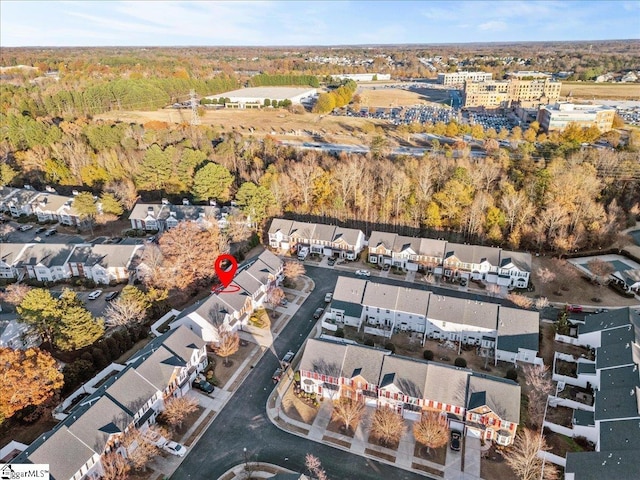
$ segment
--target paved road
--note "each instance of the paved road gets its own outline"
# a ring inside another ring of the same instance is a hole
[[[270,377],[279,364],[275,356],[267,352],[201,438],[193,447],[181,465],[171,478],[175,480],[190,479],[215,480],[231,467],[244,462],[244,447],[250,461],[261,461],[281,465],[304,473],[304,458],[307,452],[319,457],[329,477],[333,479],[392,480],[418,480],[426,477],[408,472],[283,432],[269,422],[266,413],[267,398],[273,387]],[[312,318],[314,309],[324,305],[324,294],[333,290],[339,272],[332,270],[307,266],[307,274],[316,282],[316,288],[282,332],[275,342],[275,348],[280,356],[289,349],[297,351],[315,324]]]

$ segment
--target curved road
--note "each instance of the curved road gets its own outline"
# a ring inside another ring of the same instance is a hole
[[[266,403],[273,386],[271,375],[279,365],[278,359],[268,350],[197,443],[190,449],[187,457],[172,476],[172,480],[214,480],[231,468],[245,462],[244,447],[249,461],[260,461],[279,465],[305,473],[304,460],[306,453],[311,453],[319,457],[329,477],[333,480],[353,479],[364,480],[414,480],[428,478],[322,444],[281,431],[270,422],[266,413]],[[324,295],[334,289],[338,275],[355,276],[353,273],[317,267],[306,266],[307,273],[315,282],[316,288],[283,330],[275,341],[275,349],[280,357],[289,349],[298,350],[316,322],[312,320],[314,310],[319,306],[325,306]],[[416,283],[413,288],[432,290],[436,293],[479,300],[479,295],[432,287]],[[389,278],[371,277],[376,282],[400,285],[407,285],[402,281]],[[502,303],[503,299],[482,297],[486,301]]]

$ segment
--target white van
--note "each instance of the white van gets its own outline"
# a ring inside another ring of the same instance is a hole
[[[301,247],[298,251],[298,260],[303,261],[305,260],[309,253],[309,248],[307,247]]]

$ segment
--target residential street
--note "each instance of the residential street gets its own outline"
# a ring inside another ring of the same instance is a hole
[[[352,478],[377,480],[382,479],[406,480],[426,477],[405,471],[286,433],[278,429],[268,420],[265,407],[273,386],[271,375],[278,366],[278,360],[268,351],[201,438],[190,450],[187,456],[171,478],[176,480],[187,479],[216,479],[230,468],[245,461],[243,448],[247,448],[247,460],[267,462],[284,466],[293,470],[305,472],[304,459],[306,453],[312,453],[320,458],[329,477],[333,479],[345,479]],[[316,288],[282,332],[275,342],[275,348],[280,356],[289,349],[298,350],[316,322],[313,318],[313,311],[320,305],[324,306],[324,294],[333,290],[339,272],[326,269],[307,266],[307,275],[314,279]]]

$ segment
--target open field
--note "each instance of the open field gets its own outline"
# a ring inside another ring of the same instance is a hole
[[[367,123],[386,126],[386,122],[381,120],[339,116],[321,115],[310,113],[294,114],[282,109],[278,110],[266,109],[249,109],[243,110],[222,109],[218,110],[207,110],[201,117],[201,123],[212,126],[223,132],[237,131],[244,134],[252,134],[257,137],[268,135],[273,135],[279,138],[287,136],[303,141],[313,137],[314,133],[324,136],[335,136],[334,140],[341,143],[346,143],[350,139],[354,140],[354,134],[358,133],[363,125]],[[154,111],[114,111],[94,116],[98,119],[143,123],[154,120],[174,124],[189,123],[191,118],[191,111],[187,109],[162,109]]]
[[[386,107],[409,106],[420,104],[427,105],[432,105],[437,104],[439,107],[441,102],[446,102],[450,99],[447,90],[425,89],[417,90],[407,90],[391,88],[383,88],[381,89],[360,89],[359,94],[362,100],[360,105],[371,107]]]
[[[561,92],[560,95],[565,98],[571,93],[571,98],[584,99],[617,99],[640,100],[640,85],[632,83],[624,84],[615,84],[603,83],[599,84],[580,82],[562,82]]]

